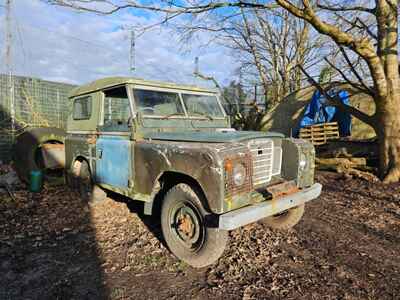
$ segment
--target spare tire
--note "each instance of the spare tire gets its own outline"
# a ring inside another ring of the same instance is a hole
[[[276,229],[285,230],[287,230],[291,228],[297,224],[301,219],[304,213],[305,208],[305,204],[300,204],[302,205],[297,206],[278,214],[273,216],[267,217],[261,220],[261,222],[269,227]]]
[[[63,129],[52,127],[44,127],[42,128],[30,128],[18,136],[17,135],[16,141],[13,147],[13,158],[16,171],[21,180],[28,183],[31,170],[40,170],[44,168],[41,162],[41,153],[40,149],[43,144],[48,143],[60,143],[64,144],[66,133]]]

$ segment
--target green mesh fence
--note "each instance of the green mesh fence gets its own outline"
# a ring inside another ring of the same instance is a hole
[[[0,159],[2,162],[11,160],[11,149],[15,136],[21,133],[26,127],[36,127],[40,126],[65,128],[67,116],[69,111],[68,94],[75,86],[73,85],[42,80],[41,79],[18,76],[14,76],[10,77],[0,73]],[[15,116],[14,127],[12,124],[12,107],[14,107]]]

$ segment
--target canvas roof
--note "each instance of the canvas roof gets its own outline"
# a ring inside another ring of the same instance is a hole
[[[196,86],[176,84],[174,83],[155,81],[143,80],[143,79],[128,77],[109,77],[107,78],[99,79],[84,85],[80,86],[76,88],[70,93],[69,97],[74,97],[76,96],[90,93],[107,88],[120,85],[128,84],[132,84],[143,85],[153,87],[174,89],[181,90],[193,91],[198,92],[217,93],[217,90],[213,89],[209,89]]]

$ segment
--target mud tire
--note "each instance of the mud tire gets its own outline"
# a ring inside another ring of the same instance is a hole
[[[30,172],[33,170],[41,170],[42,168],[38,162],[37,157],[38,151],[42,145],[48,142],[55,142],[64,144],[66,133],[65,131],[59,128],[49,127],[44,128],[32,128],[27,130],[18,136],[13,147],[13,159],[16,171],[19,177],[22,181],[27,183],[29,182]]]
[[[164,238],[169,250],[178,258],[190,265],[196,268],[204,267],[214,263],[223,253],[228,241],[228,231],[226,231],[206,226],[206,222],[207,218],[213,215],[205,210],[201,200],[205,200],[201,193],[197,192],[187,184],[181,183],[172,187],[167,193],[162,204],[161,211],[161,225]],[[175,219],[174,215],[175,208],[182,206],[190,209],[196,217],[198,230],[201,242],[199,242],[195,249],[191,249],[186,242],[181,239],[177,233],[179,230],[177,224],[170,220]]]
[[[287,230],[295,226],[301,219],[304,213],[305,208],[304,204],[295,207],[288,210],[283,214],[281,214],[274,216],[268,217],[261,220],[260,222],[271,228],[283,230]]]

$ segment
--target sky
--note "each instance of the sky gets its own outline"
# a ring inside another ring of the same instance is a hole
[[[221,85],[226,85],[233,79],[237,64],[227,49],[217,45],[204,46],[210,37],[205,33],[187,43],[181,42],[173,28],[164,27],[155,29],[147,32],[136,39],[135,56],[135,72],[130,72],[129,52],[130,48],[130,35],[129,28],[148,25],[156,22],[159,16],[138,11],[126,10],[110,16],[104,16],[87,13],[77,12],[70,9],[46,4],[38,0],[13,0],[11,17],[12,47],[11,65],[15,75],[19,75],[37,77],[42,79],[76,84],[80,84],[108,76],[131,76],[140,78],[209,86],[213,84],[193,77],[195,56],[199,56],[200,71],[205,75],[215,77]],[[5,38],[6,27],[4,1],[0,0],[0,73],[6,73]]]

